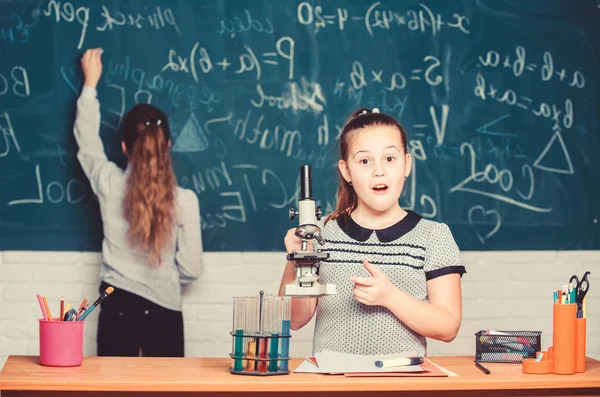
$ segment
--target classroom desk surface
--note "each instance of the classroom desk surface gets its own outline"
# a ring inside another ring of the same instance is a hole
[[[0,374],[0,389],[2,397],[21,396],[130,396],[141,393],[154,396],[181,394],[186,396],[199,395],[217,395],[222,397],[235,395],[254,396],[274,395],[333,396],[369,394],[424,396],[527,396],[600,395],[600,361],[587,358],[587,371],[581,374],[569,375],[524,375],[520,364],[485,363],[492,373],[488,376],[475,367],[472,357],[430,357],[431,361],[457,374],[457,377],[426,378],[418,377],[366,377],[350,378],[339,375],[307,374],[296,374],[269,376],[255,376],[233,375],[229,373],[230,359],[224,358],[149,358],[85,357],[82,366],[69,368],[52,368],[39,365],[37,356],[10,356]],[[291,359],[290,368],[296,368],[302,359]]]

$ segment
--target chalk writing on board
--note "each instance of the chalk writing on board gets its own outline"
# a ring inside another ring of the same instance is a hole
[[[145,10],[144,14],[138,12],[126,13],[118,11],[114,12],[110,11],[105,5],[102,5],[99,14],[101,21],[95,28],[97,31],[108,32],[112,31],[114,27],[132,27],[136,29],[141,29],[147,27],[158,30],[164,28],[172,28],[178,35],[182,35],[173,12],[171,8],[162,8],[158,6],[149,11]],[[52,18],[57,23],[63,22],[70,23],[77,22],[81,27],[79,39],[76,48],[81,50],[84,44],[90,18],[90,8],[82,6],[76,7],[70,2],[62,2],[54,0],[50,0],[42,13],[46,17]]]
[[[500,89],[492,84],[488,84],[484,76],[479,72],[476,77],[476,85],[474,89],[474,95],[484,101],[490,99],[507,105],[508,106],[520,108],[530,112],[536,116],[543,118],[554,120],[555,123],[561,124],[566,128],[571,128],[573,124],[574,114],[572,102],[570,98],[565,98],[564,105],[555,103],[549,104],[542,101],[535,102],[532,98],[527,96],[518,94],[516,89]]]
[[[597,200],[599,191],[588,181],[597,179],[597,120],[594,116],[600,93],[594,67],[598,44],[591,15],[574,15],[573,7],[557,3],[498,1],[410,1],[352,0],[266,2],[163,0],[135,1],[31,0],[0,2],[0,102],[0,218],[8,231],[0,230],[0,245],[12,239],[10,231],[38,233],[39,249],[52,249],[55,239],[61,249],[99,249],[102,225],[94,195],[78,163],[71,123],[83,82],[79,57],[87,47],[103,47],[103,72],[98,87],[101,112],[100,135],[109,158],[124,166],[117,130],[127,110],[137,103],[151,103],[168,113],[174,167],[179,185],[190,189],[199,197],[206,250],[281,250],[281,236],[290,225],[285,213],[299,199],[298,165],[312,165],[315,197],[325,214],[335,209],[338,143],[347,115],[358,107],[375,108],[398,119],[407,131],[413,165],[400,200],[402,209],[414,210],[425,218],[448,223],[463,249],[596,248],[597,217],[589,203]],[[69,230],[88,228],[78,236],[43,234],[49,224]],[[547,241],[526,233],[547,228]],[[596,0],[582,0],[582,9],[596,9]],[[270,236],[256,238],[256,228],[271,230]],[[570,194],[583,189],[586,194]]]
[[[13,66],[10,70],[9,74],[0,73],[0,97],[9,93],[10,93],[18,97],[27,97],[31,94],[27,70],[21,66]]]
[[[515,58],[513,59],[508,55],[503,55],[496,51],[490,50],[483,56],[479,56],[479,62],[484,67],[495,68],[499,67],[512,69],[514,76],[519,77],[525,72],[535,72],[539,66],[540,74],[541,81],[550,81],[555,78],[562,82],[568,82],[568,86],[579,88],[585,88],[585,76],[578,70],[570,72],[563,68],[559,70],[555,67],[552,54],[548,51],[544,52],[541,64],[528,62],[527,53],[525,48],[521,46],[517,46],[515,50]]]
[[[574,170],[572,162],[559,128],[556,128],[552,137],[544,149],[533,164],[536,168],[551,172],[567,174],[574,174]],[[559,159],[563,159],[560,169],[558,165],[550,165],[546,159],[548,153],[552,150],[556,151],[556,146],[561,152]]]
[[[470,175],[459,183],[450,189],[450,193],[457,191],[467,192],[488,197],[528,210],[536,212],[551,212],[552,208],[543,208],[524,202],[532,197],[535,187],[534,175],[530,170],[531,167],[527,164],[522,165],[522,175],[525,175],[523,182],[524,186],[528,187],[530,192],[525,198],[521,192],[519,195],[527,200],[519,200],[508,196],[513,190],[514,178],[512,172],[507,169],[500,169],[492,163],[486,164],[482,170],[478,170],[475,153],[471,144],[464,142],[461,146],[461,154],[465,155],[470,161]],[[491,192],[484,189],[491,186],[499,186],[502,191],[500,194]],[[515,192],[520,193],[519,189],[515,187]]]
[[[482,205],[477,205],[470,208],[468,212],[468,220],[476,235],[479,241],[483,244],[495,234],[501,228],[501,217],[499,212],[494,209],[486,210]],[[481,229],[488,228],[487,233]],[[493,225],[491,229],[489,229],[489,224]]]
[[[172,151],[175,152],[191,153],[204,151],[208,148],[209,144],[208,138],[201,126],[195,115],[192,113],[184,125],[184,126],[172,146]]]
[[[297,8],[297,18],[301,24],[314,26],[316,33],[330,25],[335,25],[342,31],[347,23],[364,23],[366,29],[373,37],[375,29],[389,30],[396,26],[403,26],[412,31],[429,32],[434,36],[441,32],[443,26],[457,29],[466,34],[470,34],[469,28],[470,20],[465,16],[454,12],[449,20],[444,20],[440,13],[435,13],[426,5],[419,2],[417,10],[411,9],[402,13],[381,7],[382,2],[375,2],[368,7],[363,15],[350,15],[348,8],[337,7],[334,12],[330,11],[326,14],[320,5],[314,6],[308,2],[301,2]]]
[[[294,79],[294,51],[295,43],[292,38],[285,36],[278,39],[275,45],[275,51],[269,51],[260,53],[256,53],[251,46],[244,45],[238,56],[237,61],[232,61],[226,57],[222,57],[220,61],[216,63],[222,71],[227,71],[231,65],[234,74],[240,74],[248,72],[252,72],[255,76],[256,80],[261,80],[263,65],[279,65],[280,59],[284,59],[287,65],[289,79]],[[213,61],[215,57],[210,55],[206,48],[200,46],[200,42],[196,42],[190,49],[189,54],[179,55],[176,50],[170,49],[168,55],[168,61],[161,70],[161,72],[169,71],[187,73],[191,74],[197,83],[202,75],[209,73],[214,70]]]
[[[217,31],[220,34],[229,34],[231,38],[234,38],[236,34],[253,31],[261,33],[272,34],[274,30],[271,20],[266,16],[263,21],[253,17],[251,11],[245,8],[243,17],[235,16],[222,19],[219,24]]]
[[[0,150],[0,158],[7,156],[10,152],[12,146],[15,150],[20,153],[21,151],[20,145],[13,128],[11,122],[9,114],[5,111],[4,113],[0,114],[0,129],[4,143],[4,148]]]
[[[0,15],[0,41],[6,42],[10,44],[24,44],[28,42],[30,35],[28,27],[24,23],[22,17],[16,13],[12,12],[7,15]]]
[[[39,164],[35,164],[35,177],[26,179],[31,181],[34,189],[28,189],[34,192],[27,198],[12,200],[7,203],[10,206],[25,204],[43,204],[46,200],[53,204],[59,204],[66,200],[70,204],[76,204],[81,203],[86,196],[86,190],[83,183],[77,179],[70,179],[66,184],[58,181],[53,180],[43,183]]]

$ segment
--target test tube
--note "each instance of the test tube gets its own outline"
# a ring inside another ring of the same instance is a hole
[[[282,337],[281,346],[281,353],[280,357],[282,358],[280,368],[281,371],[289,371],[288,362],[289,355],[290,331],[291,309],[292,298],[288,296],[283,296],[281,303],[281,333]]]
[[[281,306],[282,298],[279,296],[275,296],[272,301],[271,316],[272,319],[270,332],[271,338],[269,351],[269,355],[270,361],[269,360],[268,370],[271,372],[276,372],[278,369],[279,345],[279,338],[281,331]]]
[[[272,297],[267,295],[262,297],[259,303],[260,309],[260,317],[259,332],[261,336],[258,340],[258,357],[264,360],[258,361],[258,372],[267,372],[267,363],[266,359],[268,358],[267,352],[268,348],[268,341],[269,339],[272,320]]]
[[[259,299],[257,296],[248,297],[247,303],[245,331],[247,335],[258,334],[259,314]],[[255,358],[257,353],[256,338],[254,337],[246,337],[247,347],[247,356],[246,371],[256,371],[256,361],[252,359]]]
[[[233,329],[236,336],[234,336],[234,344],[233,348],[234,356],[234,371],[243,371],[243,360],[242,360],[244,348],[244,332],[246,312],[246,305],[247,301],[246,297],[234,297],[233,305],[234,305]]]

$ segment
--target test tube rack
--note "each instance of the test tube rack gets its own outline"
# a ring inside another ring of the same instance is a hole
[[[265,296],[261,290],[259,296],[249,297],[234,297],[233,331],[229,332],[232,337],[232,351],[229,355],[232,359],[230,373],[234,374],[262,376],[289,374],[289,355],[290,327],[291,297]]]

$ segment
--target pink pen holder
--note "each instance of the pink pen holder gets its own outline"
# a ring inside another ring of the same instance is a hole
[[[83,359],[84,321],[48,321],[43,319],[39,319],[39,360],[40,364],[45,366],[64,367],[81,366]]]

